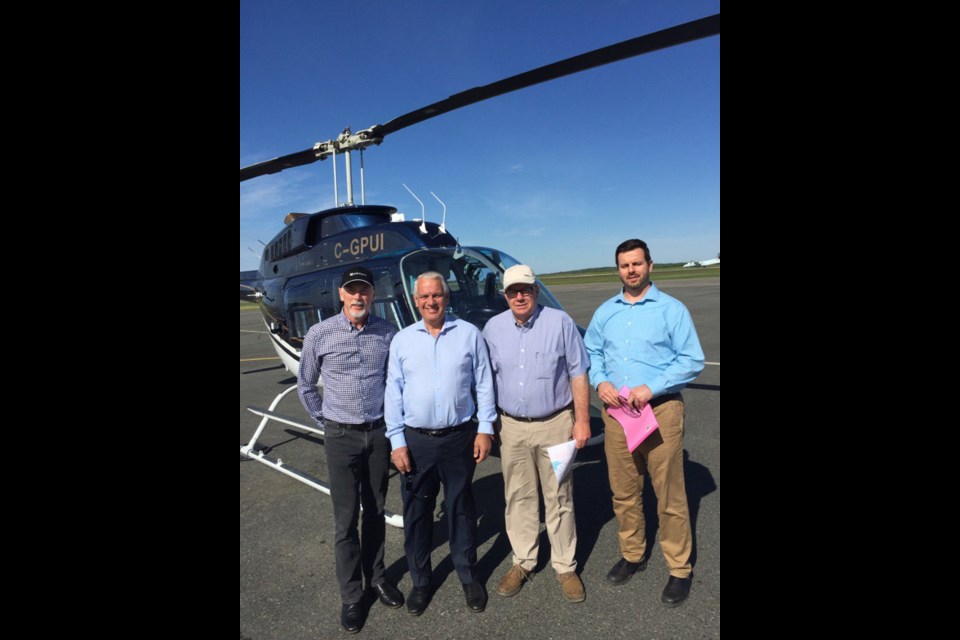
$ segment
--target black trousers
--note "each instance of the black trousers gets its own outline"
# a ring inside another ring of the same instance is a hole
[[[451,557],[461,583],[471,583],[474,579],[474,571],[477,562],[476,549],[477,528],[475,503],[472,491],[472,481],[476,467],[473,451],[477,430],[472,424],[443,437],[433,437],[406,427],[405,436],[413,469],[402,484],[404,520],[405,550],[413,584],[417,587],[429,587],[432,574],[431,552],[432,548],[433,514],[441,484],[444,491],[444,504],[447,517]]]
[[[331,420],[324,422],[326,459],[330,477],[329,481],[334,512],[336,571],[342,602],[348,604],[361,602],[363,592],[363,577],[370,586],[385,582],[384,553],[385,528],[384,507],[388,484],[390,445],[383,425],[368,431],[357,431],[346,428]],[[358,533],[361,503],[363,508],[361,529]]]

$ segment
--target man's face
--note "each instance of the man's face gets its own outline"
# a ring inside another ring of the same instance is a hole
[[[369,314],[370,306],[374,300],[375,294],[374,289],[365,283],[359,282],[352,282],[339,289],[340,298],[343,303],[345,312],[351,318],[355,320],[362,320]]]
[[[626,290],[633,294],[641,293],[650,284],[650,276],[653,270],[653,263],[646,261],[643,249],[639,248],[634,250],[621,253],[617,256],[619,276]]]
[[[508,304],[514,315],[516,320],[522,323],[526,322],[533,314],[537,305],[539,291],[537,285],[521,283],[512,285],[504,292]]]
[[[426,323],[435,325],[443,323],[448,300],[444,293],[442,284],[439,279],[432,278],[418,281],[416,287],[416,305]]]

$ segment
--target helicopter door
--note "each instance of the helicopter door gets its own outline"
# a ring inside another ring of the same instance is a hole
[[[399,265],[395,262],[383,264],[374,264],[368,266],[374,276],[376,295],[371,310],[373,314],[389,321],[399,330],[411,323],[411,315],[405,311],[401,302],[402,289],[399,285]]]
[[[470,249],[459,248],[455,249],[426,249],[409,254],[402,259],[400,265],[403,285],[411,308],[419,321],[420,316],[413,298],[415,280],[420,274],[430,271],[440,273],[446,280],[450,293],[448,312],[482,329],[490,318],[509,309],[503,296],[502,271],[486,256]]]

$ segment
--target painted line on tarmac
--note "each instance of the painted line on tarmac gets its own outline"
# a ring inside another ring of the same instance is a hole
[[[720,362],[705,362],[705,366],[706,365],[720,366]]]
[[[241,359],[240,361],[241,363],[246,362],[264,361],[271,360],[278,360],[281,358],[277,357],[263,357],[265,358],[261,358]]]

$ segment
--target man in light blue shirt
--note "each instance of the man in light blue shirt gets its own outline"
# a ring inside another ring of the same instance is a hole
[[[591,360],[590,379],[606,406],[629,405],[638,412],[649,402],[660,427],[631,452],[622,426],[604,411],[606,457],[615,513],[619,523],[619,544],[622,557],[606,575],[609,582],[619,585],[628,581],[633,574],[646,568],[646,540],[642,501],[644,471],[649,472],[658,503],[660,544],[671,575],[660,599],[667,607],[676,607],[687,599],[692,581],[692,538],[683,471],[683,441],[685,409],[680,391],[704,369],[704,356],[689,312],[681,302],[657,289],[650,279],[653,263],[646,242],[632,238],[616,248],[615,259],[623,286],[622,292],[600,306],[594,315],[585,337],[585,344]]]
[[[477,527],[475,505],[471,485],[476,466],[488,456],[492,444],[493,424],[496,417],[492,379],[487,350],[479,330],[470,323],[446,316],[449,292],[445,279],[438,272],[427,272],[418,277],[415,284],[415,300],[423,320],[400,331],[390,346],[385,397],[386,434],[393,448],[392,459],[398,470],[406,476],[403,486],[405,550],[414,586],[407,599],[408,612],[421,615],[430,602],[432,567],[431,563],[433,514],[441,483],[449,526],[449,537],[452,560],[463,587],[467,605],[474,612],[484,611],[487,600],[486,593],[475,572]],[[471,419],[474,412],[473,390],[477,396],[479,428],[475,427]]]
[[[506,270],[503,281],[508,310],[490,319],[482,332],[489,348],[502,424],[500,449],[504,480],[506,530],[513,550],[513,565],[498,586],[498,594],[509,597],[518,593],[537,564],[540,532],[539,495],[542,489],[546,529],[551,547],[551,563],[557,574],[563,595],[568,602],[585,601],[585,588],[576,572],[576,532],[572,472],[558,483],[547,448],[574,439],[576,448],[582,448],[590,437],[589,406],[588,357],[576,324],[565,312],[538,305],[539,286],[531,268],[526,265],[516,265]]]

